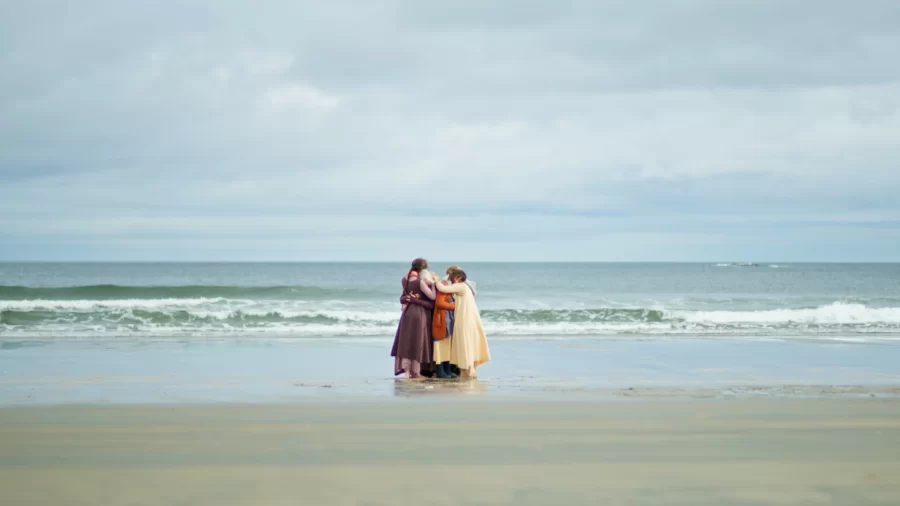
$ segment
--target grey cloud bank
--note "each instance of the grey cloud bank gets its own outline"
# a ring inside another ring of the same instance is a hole
[[[900,4],[892,1],[834,2],[517,2],[434,4],[427,2],[264,2],[254,6],[238,2],[35,2],[0,6],[0,260],[404,260],[417,255],[464,260],[679,260],[900,261],[900,65]]]

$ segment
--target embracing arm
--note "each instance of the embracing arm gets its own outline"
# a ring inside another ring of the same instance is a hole
[[[434,300],[436,296],[436,293],[432,287],[422,278],[420,281],[420,289],[429,299]]]
[[[427,309],[433,309],[435,306],[435,302],[430,300],[415,297],[411,297],[408,295],[403,295],[400,299],[401,304],[413,304],[418,305]]]
[[[460,283],[454,283],[456,284],[444,285],[440,284],[436,285],[438,291],[443,293],[464,294],[467,289],[467,285]]]

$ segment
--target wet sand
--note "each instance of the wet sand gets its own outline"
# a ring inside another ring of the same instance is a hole
[[[251,340],[152,341],[118,340],[71,341],[63,340],[16,342],[0,340],[0,406],[79,404],[180,404],[241,403],[279,404],[343,401],[367,398],[373,402],[418,395],[422,391],[400,387],[392,379],[391,336],[372,340]],[[543,398],[688,397],[754,398],[761,397],[900,397],[900,345],[889,343],[863,345],[794,341],[683,339],[669,341],[636,339],[610,340],[563,338],[546,340],[491,340],[493,360],[479,370],[479,388],[458,391],[465,397],[519,397],[526,402]]]
[[[690,400],[678,399],[607,402],[500,401],[473,402],[445,397],[428,403],[416,399],[323,405],[95,406],[8,407],[0,409],[0,502],[5,506],[28,505],[338,505],[457,504],[562,505],[566,504],[673,505],[900,505],[900,401],[893,399]]]

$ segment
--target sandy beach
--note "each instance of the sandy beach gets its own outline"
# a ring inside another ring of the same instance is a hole
[[[390,377],[383,340],[97,340],[5,341],[0,349],[0,495],[2,506],[113,505],[394,505],[404,502],[433,505],[594,505],[897,505],[900,501],[900,348],[890,343],[865,344],[745,340],[494,340],[496,357],[475,382],[408,382]]]
[[[468,504],[600,504],[755,505],[759,504],[848,505],[892,505],[900,503],[900,406],[897,400],[793,400],[590,402],[509,402],[477,403],[448,400],[437,403],[406,401],[336,405],[100,406],[13,407],[0,409],[0,483],[4,505],[141,505],[148,504],[233,505],[313,504],[317,505]]]
[[[0,506],[116,505],[256,506],[279,505],[391,506],[409,502],[432,505],[848,505],[900,505],[900,347],[890,342],[864,343],[746,339],[495,339],[491,347],[496,356],[479,374],[479,382],[410,382],[391,378],[386,339],[170,339],[98,340],[3,340],[0,347]]]

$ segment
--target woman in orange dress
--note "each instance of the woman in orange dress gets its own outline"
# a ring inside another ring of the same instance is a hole
[[[437,292],[435,300],[435,305],[432,319],[433,353],[434,362],[436,366],[436,376],[441,379],[453,379],[459,377],[451,368],[452,335],[454,323],[455,302],[452,294]],[[447,285],[446,280],[437,284]]]

